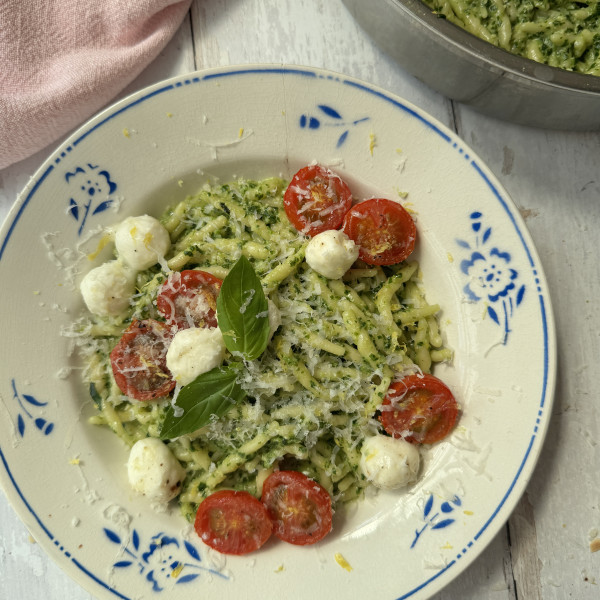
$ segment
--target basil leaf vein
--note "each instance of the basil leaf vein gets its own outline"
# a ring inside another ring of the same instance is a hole
[[[232,268],[223,281],[217,300],[217,318],[227,349],[233,353],[238,353],[248,360],[253,360],[259,357],[264,351],[268,343],[269,334],[268,304],[260,281],[248,259],[242,255]]]
[[[246,394],[242,388],[237,382],[238,366],[233,364],[227,367],[218,367],[198,376],[193,382],[181,388],[174,406],[170,404],[161,427],[160,438],[164,440],[175,438],[196,431],[209,423],[213,415],[219,418],[225,415],[232,407],[245,399]]]

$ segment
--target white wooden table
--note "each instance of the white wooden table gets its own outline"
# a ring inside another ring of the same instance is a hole
[[[236,64],[279,62],[327,68],[374,83],[418,105],[456,131],[488,165],[518,204],[537,246],[549,283],[555,310],[559,345],[558,386],[548,437],[538,466],[525,494],[507,524],[472,566],[448,587],[436,596],[436,600],[531,600],[600,599],[600,553],[590,551],[590,541],[600,530],[600,451],[598,446],[600,407],[597,388],[600,377],[600,268],[596,254],[600,245],[600,133],[553,132],[512,125],[479,115],[436,94],[402,71],[367,38],[339,0],[196,0],[178,33],[165,50],[122,95],[168,77],[208,67]],[[4,497],[0,493],[0,599],[84,600],[93,598],[59,570],[33,540]],[[49,148],[0,172],[0,219],[4,219],[18,193],[53,148]]]

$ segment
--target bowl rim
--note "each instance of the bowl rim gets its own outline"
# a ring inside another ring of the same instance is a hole
[[[575,91],[593,96],[600,93],[600,76],[585,74],[560,68],[537,62],[522,56],[514,54],[482,39],[446,19],[436,16],[432,9],[421,0],[383,0],[401,11],[407,12],[423,26],[446,43],[451,45],[456,51],[467,55],[474,60],[483,61],[489,67],[506,72],[518,79],[528,80],[535,84],[541,84],[550,88],[559,88],[569,91]]]

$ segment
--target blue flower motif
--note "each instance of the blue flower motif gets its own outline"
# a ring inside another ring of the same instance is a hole
[[[439,511],[434,511],[434,497],[431,493],[424,505],[423,514],[423,518],[425,522],[424,526],[419,530],[415,530],[415,536],[411,545],[411,549],[415,546],[421,536],[427,529],[434,530],[444,529],[454,523],[455,519],[449,516],[440,519],[440,511],[444,515],[450,515],[454,510],[462,505],[461,499],[456,495],[449,501],[442,502]]]
[[[328,105],[324,104],[317,105],[318,113],[319,117],[307,114],[302,114],[299,119],[299,124],[300,128],[306,128],[310,130],[316,130],[322,127],[342,127],[345,129],[337,139],[336,148],[341,147],[346,140],[348,136],[350,128],[357,125],[362,122],[369,120],[369,117],[364,117],[348,121],[343,118],[339,111]]]
[[[482,212],[472,212],[470,216],[474,240],[470,243],[464,240],[456,240],[458,245],[470,252],[469,258],[462,260],[460,264],[461,271],[469,277],[469,282],[465,285],[464,290],[469,299],[476,302],[483,301],[489,303],[486,308],[487,313],[497,325],[504,329],[503,344],[507,343],[511,320],[515,308],[520,305],[523,300],[525,292],[525,285],[518,285],[518,272],[510,266],[512,259],[510,253],[501,250],[495,246],[490,246],[490,242],[493,232],[492,227],[483,227]]]
[[[36,417],[29,411],[34,411],[35,408],[41,408],[47,406],[47,402],[40,401],[28,394],[19,394],[17,389],[15,380],[12,378],[11,383],[13,391],[13,397],[17,402],[21,410],[17,417],[17,429],[20,437],[24,438],[26,427],[26,420],[32,422],[35,427],[46,436],[50,434],[54,428],[54,423],[41,416]]]
[[[69,203],[68,213],[80,224],[78,234],[80,235],[86,223],[88,216],[98,214],[106,210],[112,205],[113,201],[110,197],[118,187],[112,180],[108,171],[99,169],[99,166],[89,163],[83,167],[79,166],[72,171],[65,174],[65,180],[73,188]]]
[[[145,551],[141,547],[139,533],[134,528],[130,539],[122,550],[127,557],[114,563],[113,567],[120,569],[136,566],[139,574],[143,576],[151,585],[154,592],[162,592],[170,582],[179,585],[192,582],[198,578],[202,572],[207,572],[227,580],[227,576],[213,569],[201,565],[202,560],[200,554],[194,545],[187,541],[180,542],[175,538],[160,532],[152,536]],[[114,544],[122,545],[121,537],[111,529],[104,528],[104,533],[108,540]]]

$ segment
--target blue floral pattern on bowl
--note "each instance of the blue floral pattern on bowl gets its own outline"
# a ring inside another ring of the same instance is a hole
[[[79,224],[78,235],[81,235],[89,216],[96,215],[105,211],[112,205],[113,201],[110,197],[117,188],[117,184],[112,180],[108,170],[101,170],[98,165],[88,163],[83,166],[78,166],[72,171],[65,173],[65,181],[73,188],[69,202],[68,212]]]
[[[319,116],[315,116],[310,114],[302,114],[299,119],[299,124],[300,128],[306,128],[310,130],[316,130],[322,127],[340,127],[345,129],[337,139],[336,148],[340,148],[346,140],[350,132],[350,128],[369,120],[368,116],[363,117],[356,119],[346,120],[339,111],[328,105],[320,103],[317,107]]]
[[[125,558],[114,563],[113,568],[122,569],[133,567],[152,585],[153,592],[162,592],[168,582],[174,581],[176,585],[187,584],[197,579],[203,571],[227,580],[229,578],[221,572],[201,564],[202,558],[194,545],[187,541],[180,542],[175,538],[161,532],[152,536],[146,547],[142,548],[141,540],[138,532],[134,529],[129,540],[125,544],[119,535],[111,529],[104,528],[104,533],[107,539],[114,544],[122,547]]]
[[[41,416],[34,416],[33,411],[45,407],[49,403],[38,400],[33,396],[29,394],[20,394],[17,389],[15,380],[11,379],[11,384],[13,392],[13,397],[19,405],[20,410],[17,416],[17,428],[19,436],[23,439],[26,429],[26,420],[34,424],[35,427],[46,436],[50,434],[54,428],[54,423]]]
[[[507,343],[509,334],[511,330],[510,323],[515,309],[523,302],[526,286],[518,283],[519,273],[511,265],[512,259],[511,254],[491,244],[493,228],[484,226],[483,213],[476,211],[470,214],[471,228],[474,235],[471,242],[460,239],[456,240],[457,244],[470,252],[469,258],[462,260],[460,264],[461,271],[469,277],[469,282],[463,287],[464,291],[470,300],[476,302],[483,301],[487,303],[486,312],[496,324],[503,329],[503,345]]]
[[[410,547],[414,547],[423,533],[427,530],[437,530],[444,529],[451,525],[455,522],[455,518],[449,516],[454,510],[462,505],[461,499],[456,495],[449,501],[444,501],[441,505],[439,510],[433,512],[434,504],[434,497],[431,493],[424,505],[423,514],[423,519],[425,523],[421,529],[415,531],[415,536]]]

